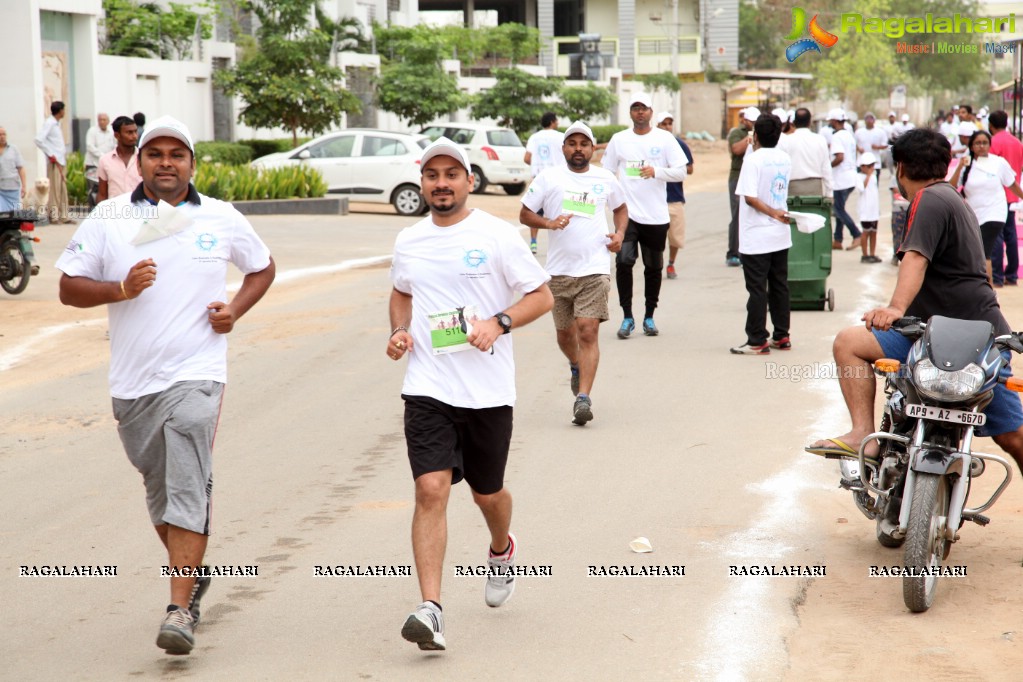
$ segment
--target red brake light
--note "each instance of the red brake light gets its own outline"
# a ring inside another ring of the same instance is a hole
[[[20,230],[28,232],[34,230],[34,222],[23,222],[20,226]]]
[[[488,160],[493,161],[498,161],[499,159],[498,155],[495,150],[487,146],[485,146],[480,150],[487,155]]]

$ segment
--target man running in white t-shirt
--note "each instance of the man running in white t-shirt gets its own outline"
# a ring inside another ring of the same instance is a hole
[[[424,150],[421,160],[423,194],[431,215],[401,232],[396,240],[391,269],[392,290],[388,307],[392,331],[385,350],[390,359],[409,358],[402,391],[407,449],[415,484],[415,509],[412,525],[412,543],[422,602],[405,621],[401,635],[424,650],[446,649],[440,593],[447,534],[446,511],[452,485],[465,478],[488,526],[491,546],[486,560],[492,571],[485,583],[485,602],[494,608],[503,604],[513,593],[516,539],[510,532],[512,499],[503,482],[512,430],[512,407],[516,398],[511,330],[531,322],[551,309],[553,302],[546,275],[511,224],[465,204],[474,182],[466,151],[443,136]]]
[[[524,162],[530,165],[531,175],[535,179],[542,171],[552,167],[565,167],[565,160],[561,148],[563,141],[563,135],[557,130],[558,124],[557,114],[547,111],[541,118],[542,129],[530,136],[527,141]],[[533,254],[537,254],[537,244],[538,230],[530,227],[530,249]]]
[[[687,160],[672,133],[651,126],[653,114],[650,96],[641,92],[633,94],[630,100],[630,114],[634,127],[616,133],[609,142],[601,162],[603,166],[617,176],[622,185],[628,209],[629,221],[622,247],[616,258],[616,281],[624,319],[617,334],[620,339],[627,339],[636,328],[632,307],[633,291],[633,267],[641,253],[644,266],[645,292],[645,310],[642,325],[644,334],[655,337],[660,332],[652,319],[658,302],[662,280],[663,258],[670,219],[667,203],[666,182],[683,182],[687,173]]]
[[[549,168],[537,176],[522,200],[519,221],[530,228],[551,230],[546,265],[555,302],[553,313],[559,347],[570,362],[572,392],[576,397],[573,407],[573,424],[584,425],[593,418],[591,392],[599,360],[598,335],[600,323],[609,319],[608,300],[610,289],[610,253],[619,253],[628,222],[628,215],[621,187],[613,175],[605,169],[589,165],[597,142],[591,129],[582,122],[575,122],[565,131],[562,155],[568,166]],[[605,207],[613,209],[615,229],[609,232]]]

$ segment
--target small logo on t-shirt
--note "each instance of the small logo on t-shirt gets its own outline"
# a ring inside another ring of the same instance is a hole
[[[466,251],[463,259],[465,264],[469,267],[477,269],[487,262],[488,258],[485,252],[481,249],[471,249]]]
[[[216,236],[210,233],[202,233],[197,236],[196,242],[196,246],[200,249],[207,252],[211,251],[216,247],[218,240]]]
[[[84,249],[84,245],[77,241],[71,240],[67,245],[65,250],[73,255],[82,252]]]
[[[788,178],[783,174],[779,172],[772,181],[770,190],[772,198],[775,202],[784,205],[787,200],[788,192]]]
[[[601,195],[605,191],[605,187],[602,183],[593,184],[591,190],[593,194],[597,195]]]
[[[650,148],[650,155],[654,157],[660,156],[661,152],[661,148],[657,146],[655,146]]]

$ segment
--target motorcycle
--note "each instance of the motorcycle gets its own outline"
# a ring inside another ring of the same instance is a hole
[[[874,373],[885,380],[886,399],[880,430],[867,436],[859,445],[857,460],[843,459],[841,487],[852,491],[856,505],[867,518],[876,521],[876,538],[882,546],[896,548],[905,545],[903,566],[899,567],[905,604],[912,612],[924,612],[933,604],[939,576],[956,575],[950,567],[941,568],[966,520],[985,526],[991,520],[983,515],[1003,493],[1012,478],[1011,463],[1001,456],[972,451],[975,428],[987,422],[982,411],[991,400],[997,382],[1016,392],[1023,391],[1023,379],[1002,377],[1009,351],[1023,354],[1023,337],[1017,332],[996,338],[991,323],[934,316],[926,323],[916,318],[902,318],[891,327],[914,342],[904,366],[898,360],[882,359],[874,363]],[[999,486],[983,504],[967,507],[972,480],[984,473],[988,463],[1002,466],[1005,475]],[[868,457],[864,451],[873,440],[881,446],[876,457]]]
[[[87,185],[87,204],[90,212],[97,204],[99,182],[98,173],[98,167],[94,166],[87,166],[84,174]]]
[[[0,213],[0,288],[11,294],[20,294],[27,288],[30,277],[39,273],[39,267],[36,262],[32,243],[40,241],[33,233],[37,216],[34,211],[20,210]]]

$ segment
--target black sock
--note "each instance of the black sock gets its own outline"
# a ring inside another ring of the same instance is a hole
[[[654,309],[647,308],[645,311],[645,318],[649,318],[652,319],[654,314]]]
[[[442,607],[439,603],[432,600],[427,600],[427,602],[436,606],[437,610],[442,611]]]
[[[491,546],[490,551],[492,556],[501,556],[507,553],[511,548],[511,544],[510,539],[507,546],[504,551],[499,552],[495,552]]]
[[[623,312],[624,318],[631,319],[633,318],[633,313],[631,307],[631,306],[627,308],[623,306]]]

